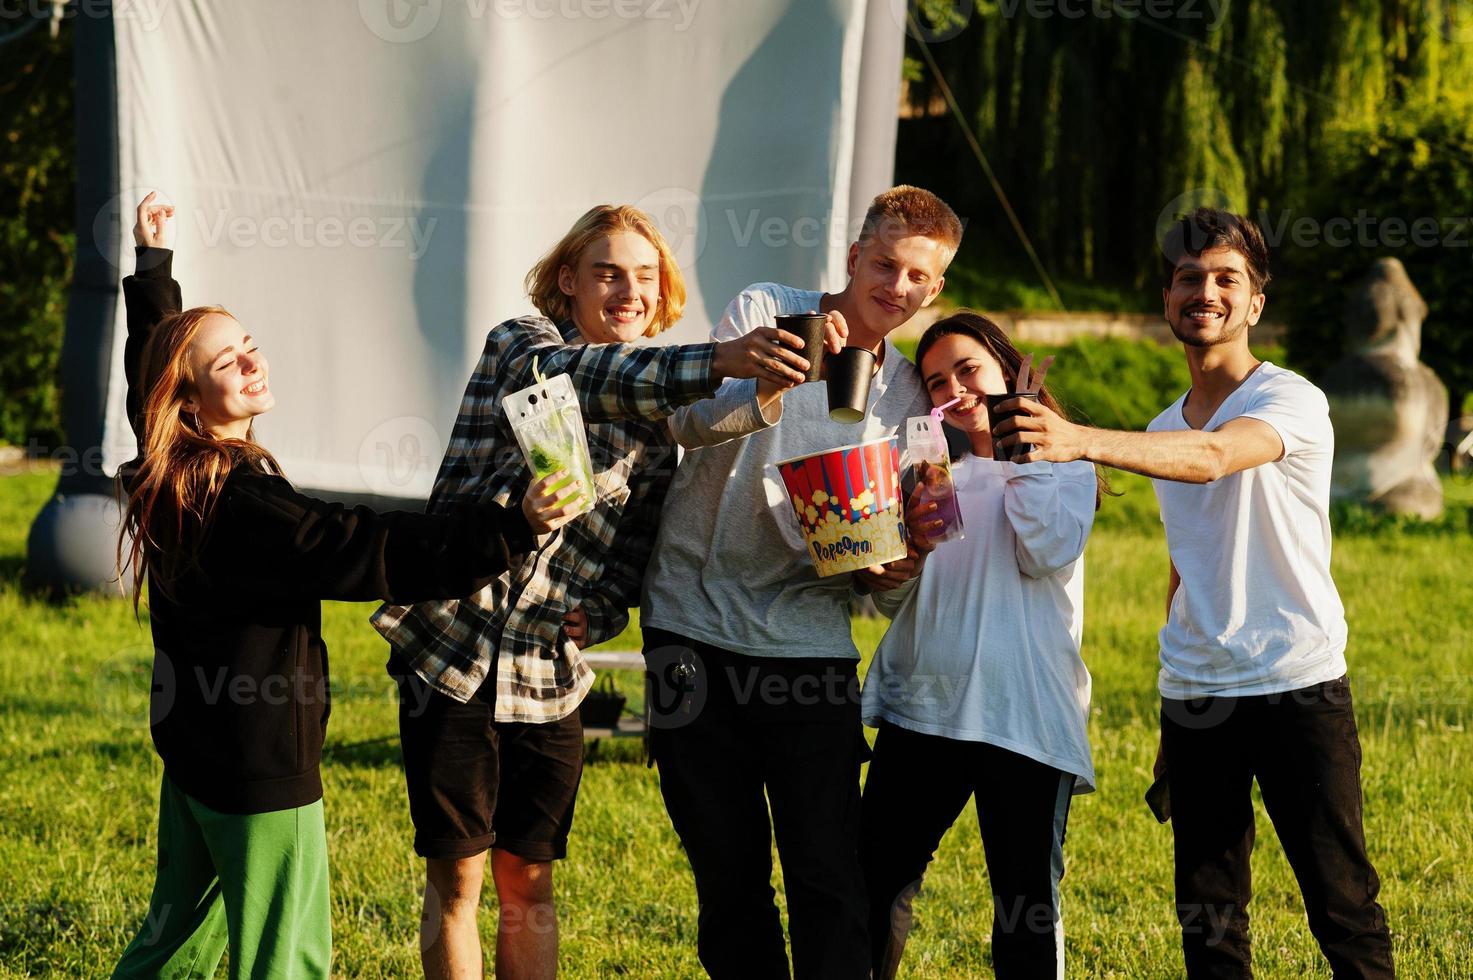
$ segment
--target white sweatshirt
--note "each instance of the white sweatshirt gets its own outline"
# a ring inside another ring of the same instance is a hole
[[[641,623],[741,654],[768,657],[821,657],[857,661],[860,657],[851,637],[849,610],[853,573],[819,578],[774,462],[899,433],[908,417],[926,413],[931,404],[916,368],[887,339],[880,369],[872,381],[866,418],[856,425],[833,422],[828,416],[826,384],[804,384],[785,392],[778,422],[765,419],[757,403],[755,380],[727,380],[713,397],[679,409],[669,420],[677,441],[686,449],[666,498],[656,543],[646,574]],[[776,314],[816,310],[823,294],[763,282],[747,288],[733,300],[712,334],[717,342],[733,339],[774,321]]]
[[[953,467],[966,538],[942,544],[931,554],[921,576],[900,589],[876,595],[876,605],[894,620],[877,651],[863,686],[864,721],[874,727],[882,720],[916,732],[996,745],[1075,775],[1075,793],[1092,792],[1095,782],[1087,731],[1091,678],[1080,656],[1083,619],[1083,554],[1095,513],[1096,487],[1094,467],[1086,462],[1016,464],[968,456]]]

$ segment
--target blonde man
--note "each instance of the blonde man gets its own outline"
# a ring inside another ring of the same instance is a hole
[[[581,398],[594,473],[597,508],[572,520],[546,491],[568,474],[554,473],[531,488],[527,516],[556,529],[534,552],[479,592],[463,600],[380,607],[372,621],[393,647],[389,667],[401,688],[400,728],[416,850],[428,863],[421,947],[427,977],[481,977],[483,960],[475,921],[488,848],[499,902],[496,973],[499,978],[553,977],[556,971],[557,923],[552,887],[552,862],[565,856],[581,770],[584,744],[577,709],[594,678],[578,650],[614,637],[627,625],[627,608],[635,604],[675,459],[665,419],[676,408],[711,394],[724,377],[756,379],[777,390],[801,381],[806,362],[796,351],[800,338],[774,330],[726,343],[655,348],[630,346],[678,321],[685,297],[684,282],[664,240],[647,216],[630,206],[598,206],[587,212],[527,276],[528,292],[543,316],[514,319],[493,328],[468,386],[428,507],[434,513],[465,499],[509,502],[522,497],[532,481],[503,409],[503,396],[533,383],[534,358],[547,376],[567,372]],[[842,334],[831,331],[829,344],[840,347]]]
[[[797,536],[785,495],[767,466],[778,460],[897,433],[907,417],[927,413],[931,404],[916,369],[886,338],[938,296],[963,228],[953,211],[929,191],[901,185],[876,197],[848,257],[849,281],[835,294],[768,283],[749,286],[731,302],[713,337],[726,342],[769,328],[778,314],[821,311],[846,324],[849,345],[871,349],[879,361],[862,425],[831,422],[822,384],[781,390],[761,380],[726,383],[714,399],[675,412],[670,425],[687,452],[674,479],[647,579],[642,621],[650,674],[651,747],[669,814],[690,860],[699,896],[699,956],[712,978],[789,977],[788,954],[771,883],[771,846],[775,834],[786,887],[794,977],[868,978],[870,969],[863,881],[858,864],[859,770],[865,755],[856,672],[859,655],[850,637],[849,604],[854,591],[895,588],[917,571],[914,558],[859,573],[820,579]]]

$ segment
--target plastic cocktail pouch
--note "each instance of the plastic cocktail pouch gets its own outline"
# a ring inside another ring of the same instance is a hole
[[[582,480],[583,488],[566,495],[555,503],[559,507],[577,499],[575,514],[581,514],[593,509],[595,488],[585,426],[571,379],[564,373],[547,378],[540,377],[533,385],[503,397],[504,410],[533,476],[533,483],[561,469],[570,475],[552,486],[554,491],[567,487],[575,480]]]
[[[920,503],[934,502],[938,508],[931,518],[943,521],[945,526],[941,531],[927,536],[931,542],[937,544],[964,538],[964,531],[955,491],[949,453],[941,421],[932,415],[907,418],[906,431],[906,453],[908,462],[913,466],[916,483],[914,492],[920,495]]]

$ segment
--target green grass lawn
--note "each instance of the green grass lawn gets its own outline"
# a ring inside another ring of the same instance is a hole
[[[0,477],[0,778],[0,976],[103,977],[143,917],[152,879],[160,766],[146,735],[149,633],[121,599],[82,598],[54,606],[23,596],[18,586],[26,529],[54,485],[54,473]],[[1404,978],[1462,978],[1473,969],[1473,811],[1473,588],[1467,579],[1473,536],[1455,531],[1423,533],[1363,523],[1336,541],[1335,572],[1350,614],[1352,672],[1363,747],[1367,830]],[[1100,791],[1075,800],[1069,831],[1063,901],[1071,977],[1175,977],[1181,973],[1172,906],[1169,828],[1155,824],[1142,801],[1156,744],[1155,647],[1167,576],[1165,552],[1148,484],[1120,476],[1123,497],[1108,500],[1088,551],[1086,657],[1096,682],[1091,730]],[[324,616],[338,692],[324,765],[332,868],[336,969],[341,976],[398,977],[418,975],[416,934],[422,870],[414,854],[400,768],[393,693],[383,669],[386,648],[364,621],[371,607],[329,603]],[[695,977],[696,904],[689,871],[665,816],[654,771],[644,767],[636,744],[599,745],[586,769],[569,859],[557,867],[564,977]],[[905,967],[906,977],[990,976],[988,884],[975,822],[970,814],[946,837],[927,881]],[[1296,886],[1260,805],[1252,927],[1262,977],[1329,977],[1304,923]],[[854,626],[857,643],[868,654],[884,624],[862,621]],[[1461,508],[1473,503],[1468,485],[1448,483]],[[494,904],[483,905],[483,936],[494,934]],[[611,645],[636,647],[632,633]]]

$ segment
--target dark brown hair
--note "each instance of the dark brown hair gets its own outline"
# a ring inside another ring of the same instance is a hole
[[[956,335],[969,337],[983,346],[999,365],[1010,390],[1016,390],[1018,375],[1025,356],[998,325],[982,314],[968,310],[960,310],[935,322],[924,333],[917,345],[915,363],[919,368],[928,352],[943,336]],[[1067,420],[1070,416],[1045,384],[1038,394],[1040,402]],[[1104,477],[1096,466],[1097,489],[1096,510],[1100,505],[1102,494],[1114,494]]]
[[[1223,247],[1233,250],[1244,257],[1252,289],[1256,293],[1262,292],[1271,279],[1268,250],[1259,227],[1249,218],[1217,208],[1199,207],[1190,213],[1181,217],[1167,228],[1161,244],[1165,259],[1163,270],[1163,286],[1170,288],[1177,267],[1186,256],[1199,257],[1203,251]]]

